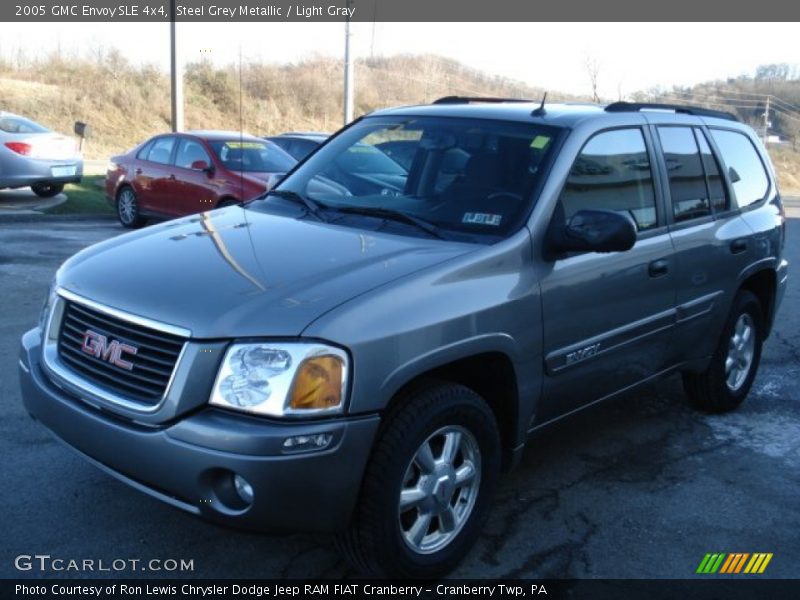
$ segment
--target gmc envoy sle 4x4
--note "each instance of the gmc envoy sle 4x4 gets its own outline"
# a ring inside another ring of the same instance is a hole
[[[500,473],[515,464],[531,432],[555,419],[659,376],[680,372],[690,401],[705,411],[730,411],[744,400],[754,379],[763,346],[786,286],[785,219],[770,160],[751,129],[727,114],[687,107],[617,103],[602,107],[448,97],[430,105],[383,110],[359,119],[314,151],[265,196],[248,204],[171,221],[95,245],[70,258],[58,271],[38,326],[22,338],[20,368],[24,402],[32,416],[102,469],[155,498],[214,521],[248,529],[332,532],[352,564],[366,574],[431,577],[452,569],[477,538]],[[414,158],[388,172],[372,172],[370,156],[388,143]],[[346,178],[329,167],[348,163]]]

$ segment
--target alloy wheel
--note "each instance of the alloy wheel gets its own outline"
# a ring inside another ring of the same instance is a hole
[[[412,551],[422,554],[428,554],[439,551],[453,541],[471,515],[480,489],[481,469],[481,457],[479,445],[471,432],[461,426],[446,426],[436,431],[420,445],[406,470],[399,500],[398,516],[402,537]]]

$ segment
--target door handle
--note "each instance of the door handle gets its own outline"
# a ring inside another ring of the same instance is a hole
[[[746,239],[737,239],[732,241],[730,245],[730,250],[732,254],[737,254],[747,251],[748,243]]]
[[[169,179],[174,181],[176,178],[177,177],[173,174],[170,174],[169,177]]]
[[[144,171],[140,168],[138,168],[134,170],[136,175],[141,175],[143,172]]]
[[[669,261],[665,259],[660,259],[651,262],[648,266],[648,273],[651,278],[661,277],[667,274],[669,270]]]

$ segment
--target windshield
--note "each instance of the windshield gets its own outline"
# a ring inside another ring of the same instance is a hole
[[[293,158],[273,143],[268,141],[231,140],[229,141],[209,141],[210,146],[217,157],[227,169],[236,172],[255,172],[284,173],[290,170],[296,162]]]
[[[296,193],[333,212],[380,216],[374,209],[398,212],[423,220],[441,230],[466,234],[472,238],[505,236],[517,230],[529,212],[533,191],[554,144],[557,128],[528,123],[443,117],[369,117],[342,132],[329,142],[279,185],[278,190]],[[389,150],[397,159],[387,156]]]
[[[335,162],[336,166],[345,171],[355,173],[373,173],[395,175],[405,175],[407,170],[388,156],[376,146],[358,142],[339,155]]]

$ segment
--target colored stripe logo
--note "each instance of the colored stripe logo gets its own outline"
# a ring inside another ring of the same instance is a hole
[[[697,574],[763,574],[767,566],[773,557],[773,553],[707,553],[702,560],[696,571]]]

